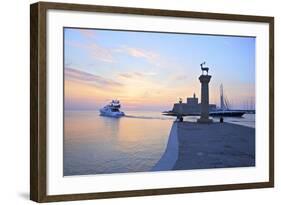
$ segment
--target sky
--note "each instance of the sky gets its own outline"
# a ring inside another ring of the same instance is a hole
[[[184,100],[195,93],[200,102],[200,83],[198,78],[201,74],[200,64],[205,61],[212,77],[209,86],[210,103],[219,104],[219,93],[220,83],[224,88],[224,93],[232,109],[254,108],[255,100],[255,37],[224,36],[191,34],[185,34],[150,32],[142,32],[90,29],[64,28],[64,98],[66,110],[95,110],[101,108],[113,99],[120,99],[123,110],[141,110],[162,111],[172,109],[173,104],[181,98]]]

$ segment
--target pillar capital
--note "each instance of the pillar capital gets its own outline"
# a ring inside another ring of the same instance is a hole
[[[212,76],[210,75],[200,75],[199,78],[200,82],[203,83],[209,83]]]

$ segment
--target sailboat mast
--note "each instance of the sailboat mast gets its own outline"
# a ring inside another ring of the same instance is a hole
[[[225,108],[224,100],[223,91],[223,86],[221,83],[220,88],[220,107],[223,111]]]

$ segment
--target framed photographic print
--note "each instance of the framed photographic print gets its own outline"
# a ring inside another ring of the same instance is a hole
[[[30,114],[31,123],[30,146],[30,199],[39,202],[44,202],[184,193],[274,187],[274,17],[271,17],[133,8],[39,2],[31,5],[30,28],[31,95]]]

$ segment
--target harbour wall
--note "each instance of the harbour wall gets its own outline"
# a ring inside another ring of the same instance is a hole
[[[168,141],[165,152],[157,163],[152,169],[151,171],[161,171],[172,170],[178,158],[179,151],[178,134],[178,122],[174,122],[171,129]]]

